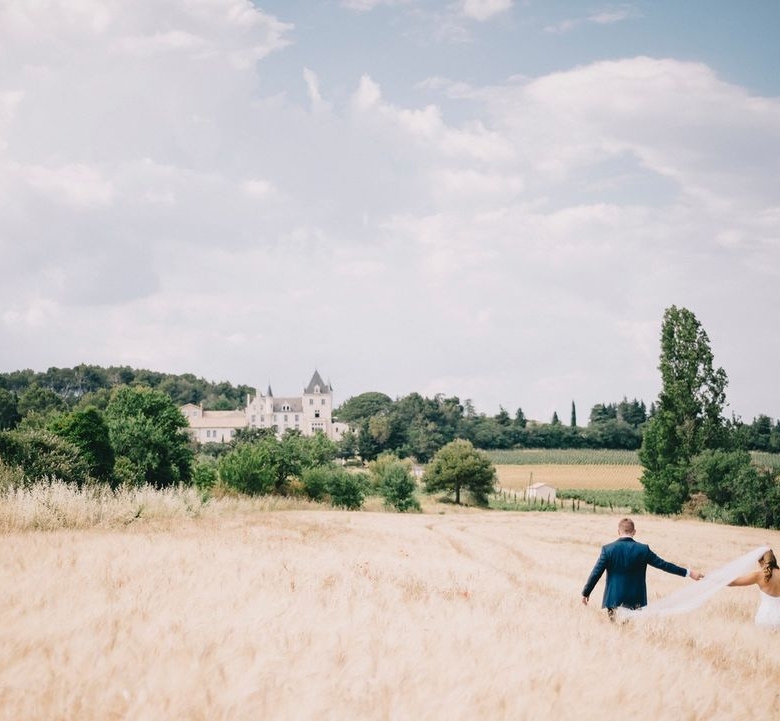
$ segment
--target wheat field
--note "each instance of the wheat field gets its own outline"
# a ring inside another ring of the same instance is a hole
[[[588,607],[581,606],[579,593],[602,544],[615,536],[618,516],[488,512],[452,509],[446,513],[408,515],[304,510],[231,513],[158,523],[138,521],[124,528],[7,532],[3,534],[0,646],[0,720],[158,721],[321,720],[441,721],[572,719],[769,720],[779,717],[780,635],[760,631],[751,624],[758,597],[755,589],[725,589],[697,613],[635,625],[610,624],[598,607],[603,580]],[[637,536],[670,560],[712,569],[766,541],[780,547],[780,533],[639,516]],[[665,594],[691,581],[649,570],[650,598]]]
[[[642,465],[616,465],[594,464],[567,465],[551,464],[537,464],[519,465],[496,465],[498,484],[502,489],[521,491],[533,483],[546,483],[557,488],[595,490],[643,490],[640,480],[643,470]]]

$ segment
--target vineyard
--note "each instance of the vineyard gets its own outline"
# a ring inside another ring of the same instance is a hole
[[[776,469],[780,469],[780,454],[774,453],[756,451],[752,451],[751,454],[754,464],[764,467]]]
[[[601,465],[639,466],[640,462],[636,451],[603,449],[515,449],[485,451],[491,461],[497,466],[504,465],[576,465],[580,466]]]

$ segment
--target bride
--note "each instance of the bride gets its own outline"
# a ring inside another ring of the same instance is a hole
[[[754,621],[758,626],[780,628],[780,573],[772,573],[778,570],[778,564],[774,552],[770,549],[764,552],[758,559],[760,569],[738,577],[730,582],[728,586],[743,586],[758,585],[760,596],[760,604]]]

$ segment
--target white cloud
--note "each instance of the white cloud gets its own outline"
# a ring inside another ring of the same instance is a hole
[[[574,30],[580,26],[592,24],[601,25],[610,25],[634,18],[639,17],[638,11],[630,5],[623,5],[616,8],[604,9],[582,17],[564,19],[554,24],[548,25],[544,28],[545,32],[552,33],[566,33]]]
[[[465,17],[479,21],[485,21],[490,19],[496,15],[508,11],[513,5],[513,0],[463,0],[461,7],[461,14]]]
[[[598,24],[613,24],[634,17],[633,11],[629,7],[624,7],[616,10],[607,10],[595,13],[589,16],[588,17],[588,21]]]
[[[340,0],[340,5],[348,9],[360,12],[367,12],[372,10],[381,5],[391,6],[408,4],[414,0]]]
[[[202,39],[188,32],[172,30],[164,33],[155,33],[151,35],[146,35],[120,38],[115,45],[118,51],[141,56],[150,55],[160,52],[183,50],[190,50],[198,48],[205,48],[205,44]]]
[[[736,297],[767,313],[778,304],[780,209],[777,159],[780,155],[780,102],[726,82],[704,64],[640,57],[584,65],[534,78],[518,77],[491,85],[436,79],[408,89],[415,101],[399,101],[405,80],[361,62],[349,77],[295,54],[284,66],[289,25],[236,0],[67,3],[61,0],[44,9],[32,4],[0,8],[0,190],[0,246],[4,273],[0,296],[0,366],[9,369],[90,362],[140,365],[246,382],[296,385],[316,364],[332,377],[341,397],[366,390],[440,392],[475,398],[480,411],[522,406],[532,418],[566,414],[574,395],[582,418],[591,403],[618,400],[623,393],[651,400],[657,386],[657,334],[664,307],[674,301],[700,311],[710,334],[771,358],[779,342],[743,317],[731,325]],[[274,50],[291,79],[290,91],[263,95],[271,63],[261,59]],[[498,14],[500,4],[483,4],[478,12]],[[284,358],[268,352],[282,343]]]
[[[359,111],[365,111],[378,105],[381,99],[381,91],[379,86],[369,76],[364,74],[361,78],[359,86],[352,97],[352,105]]]
[[[81,164],[69,164],[57,167],[49,167],[30,165],[21,169],[23,176],[30,186],[57,201],[84,208],[109,205],[114,197],[114,189],[112,183],[106,179],[100,169]]]

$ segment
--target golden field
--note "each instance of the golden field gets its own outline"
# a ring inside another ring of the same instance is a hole
[[[529,464],[527,465],[496,465],[496,469],[499,486],[504,489],[521,491],[533,483],[546,483],[560,489],[613,490],[629,489],[634,490],[643,490],[640,480],[643,470],[641,465],[576,464],[569,465],[553,464]]]
[[[0,659],[0,720],[159,721],[325,720],[468,721],[677,719],[711,721],[777,719],[779,714],[780,635],[760,631],[752,625],[757,589],[725,589],[696,613],[638,624],[610,624],[599,607],[603,579],[587,608],[581,605],[579,593],[602,544],[615,538],[618,516],[565,513],[512,513],[466,510],[409,515],[315,510],[268,511],[256,506],[206,506],[191,517],[154,511],[149,499],[146,514],[105,516],[86,529],[7,531],[3,533]],[[639,516],[637,537],[669,560],[712,569],[763,543],[780,546],[780,533]],[[651,599],[693,582],[650,569],[648,576]]]

